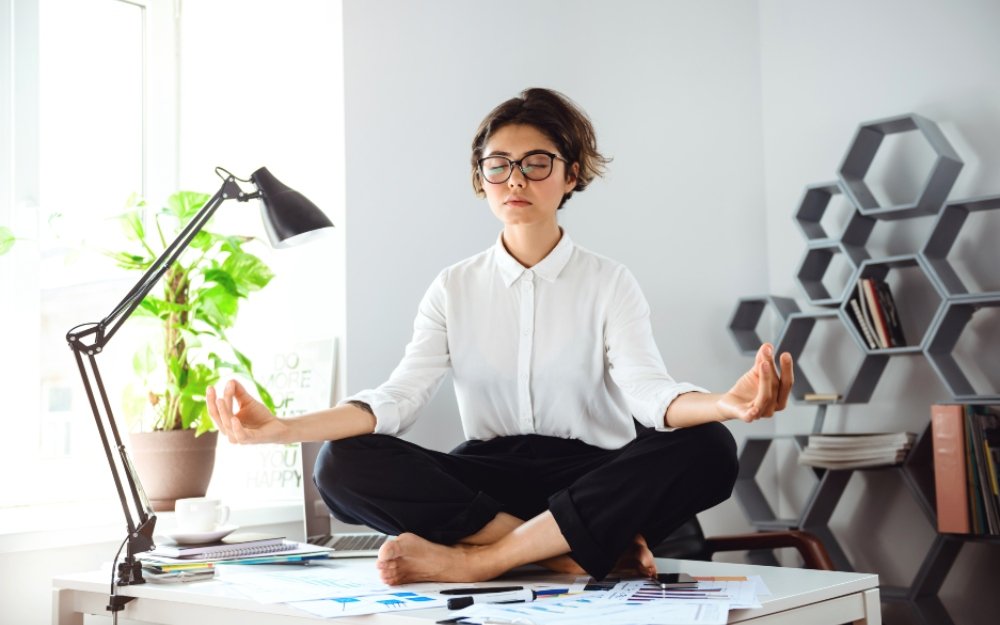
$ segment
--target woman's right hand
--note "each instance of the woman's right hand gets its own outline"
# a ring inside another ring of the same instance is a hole
[[[226,383],[222,399],[218,397],[213,386],[206,390],[206,403],[209,414],[219,431],[225,435],[232,444],[282,443],[289,442],[289,428],[286,422],[276,416],[262,403],[249,394],[243,386],[233,379]],[[233,403],[235,399],[237,410],[233,413]]]

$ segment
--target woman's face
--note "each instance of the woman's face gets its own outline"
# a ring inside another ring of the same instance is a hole
[[[511,170],[510,176],[505,182],[493,183],[483,179],[482,185],[492,212],[506,225],[543,225],[548,222],[555,223],[557,209],[564,195],[575,187],[578,165],[571,166],[559,158],[551,160],[552,170],[544,180],[529,180],[516,165]],[[550,139],[535,127],[527,125],[511,124],[498,129],[488,140],[482,157],[501,156],[517,161],[534,152],[545,151],[563,157]],[[527,169],[532,163],[526,160],[522,165]],[[547,161],[542,154],[541,163]]]

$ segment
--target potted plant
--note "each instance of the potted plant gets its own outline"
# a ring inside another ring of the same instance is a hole
[[[214,467],[217,433],[205,407],[205,390],[219,380],[222,371],[242,376],[255,385],[262,402],[273,410],[274,406],[270,393],[254,378],[251,360],[232,345],[225,332],[235,323],[241,299],[265,287],[274,275],[263,260],[243,249],[254,237],[221,235],[202,229],[160,280],[161,291],[146,297],[134,314],[154,320],[157,327],[156,337],[137,351],[132,360],[137,380],[127,388],[123,405],[130,432],[134,460],[149,499],[156,510],[172,510],[177,498],[204,496]],[[164,208],[151,217],[149,224],[144,221],[145,203],[133,200],[120,218],[133,249],[108,254],[120,267],[141,272],[147,270],[187,223],[210,198],[205,194],[182,190],[169,197]]]

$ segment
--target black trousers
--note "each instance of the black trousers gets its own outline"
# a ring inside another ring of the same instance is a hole
[[[477,532],[502,511],[525,521],[549,509],[572,550],[570,556],[594,578],[604,578],[639,533],[652,547],[697,513],[729,498],[738,472],[735,441],[724,425],[712,423],[666,432],[639,428],[637,438],[618,450],[606,450],[577,441],[531,434],[464,442],[449,453],[428,450],[395,437],[374,434],[325,443],[317,459],[313,479],[333,515],[345,523],[364,524],[390,535],[411,532],[439,544],[453,544]]]

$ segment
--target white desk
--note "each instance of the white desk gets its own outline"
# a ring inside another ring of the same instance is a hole
[[[730,611],[729,622],[750,625],[813,625],[853,623],[860,625],[882,625],[877,575],[683,560],[658,559],[658,571],[663,572],[685,572],[697,575],[761,575],[772,594],[761,598],[762,608]],[[120,588],[118,594],[137,597],[121,612],[120,617],[142,622],[166,625],[189,625],[193,623],[210,623],[214,625],[278,625],[311,624],[324,620],[284,606],[260,604],[246,600],[234,592],[226,593],[224,583],[217,581],[174,584],[148,584]],[[110,578],[108,573],[91,572],[59,577],[53,580],[53,625],[83,625],[84,614],[106,614]],[[446,609],[428,609],[328,620],[337,625],[429,625],[448,616]],[[371,566],[371,561],[341,561],[346,566]],[[566,576],[551,576],[552,580],[564,580]]]

